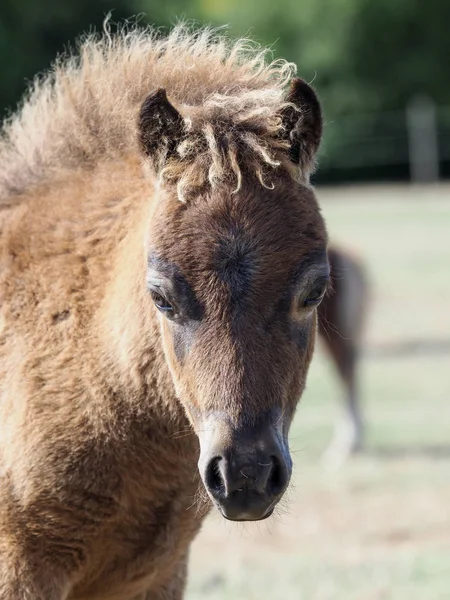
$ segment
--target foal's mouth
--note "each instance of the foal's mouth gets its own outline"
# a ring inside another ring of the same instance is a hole
[[[238,518],[234,518],[228,517],[220,507],[218,507],[221,514],[223,518],[224,518],[228,521],[235,522],[258,522],[263,521],[271,517],[274,511],[274,507],[271,508],[266,514],[259,518],[254,518],[249,515],[248,518],[244,515],[243,516]]]
[[[273,498],[269,501],[262,495],[254,491],[241,489],[233,492],[227,496],[220,498],[211,498],[214,506],[218,509],[219,513],[228,521],[241,522],[262,521],[270,517],[273,513],[279,498]]]

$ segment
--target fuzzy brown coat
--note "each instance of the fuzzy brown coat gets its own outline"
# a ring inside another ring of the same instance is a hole
[[[163,180],[175,185],[180,203],[196,192],[226,184],[231,192],[240,189],[247,173],[253,173],[263,187],[271,188],[270,174],[284,162],[286,142],[276,140],[281,120],[273,115],[283,106],[284,89],[294,70],[288,63],[265,64],[260,51],[246,51],[244,41],[234,46],[206,32],[193,36],[180,27],[166,40],[157,40],[152,32],[124,32],[116,38],[88,39],[80,49],[81,61],[73,59],[57,66],[54,74],[37,83],[20,112],[4,127],[0,151],[0,592],[1,600],[179,600],[183,594],[189,545],[210,505],[199,500],[198,440],[176,394],[161,342],[160,320],[144,284],[147,258],[144,242]],[[144,178],[137,129],[138,110],[149,92],[161,86],[183,111],[195,142],[179,150],[180,161],[168,166],[158,180],[158,157]],[[312,193],[306,187],[314,155],[308,143],[301,154],[299,176],[305,183],[303,211],[311,246],[324,247],[325,236]],[[228,160],[222,160],[216,144],[232,122],[245,138],[228,138]],[[240,158],[242,147],[247,147],[245,165]],[[311,340],[305,360],[309,362],[313,344]]]

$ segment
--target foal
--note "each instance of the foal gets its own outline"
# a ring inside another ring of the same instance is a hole
[[[329,279],[326,231],[309,179],[322,133],[321,111],[314,91],[302,80],[293,78],[294,66],[282,61],[265,63],[265,53],[243,41],[233,43],[206,30],[193,34],[181,26],[164,39],[149,31],[133,30],[84,41],[77,56],[58,63],[52,73],[36,84],[18,113],[4,125],[0,147],[0,301],[0,596],[2,600],[180,600],[183,595],[189,546],[212,502],[226,519],[240,521],[269,518],[289,483],[291,471],[288,432],[312,356],[317,322],[316,310],[326,292]]]

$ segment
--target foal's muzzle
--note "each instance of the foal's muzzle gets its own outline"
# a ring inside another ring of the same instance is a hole
[[[199,468],[206,490],[225,518],[237,521],[253,521],[265,519],[271,515],[275,506],[282,496],[288,485],[291,474],[291,461],[288,450],[279,433],[271,424],[259,429],[234,429],[224,421],[210,418],[200,434],[201,453],[199,463]]]

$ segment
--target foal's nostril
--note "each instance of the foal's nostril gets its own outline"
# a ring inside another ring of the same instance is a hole
[[[275,456],[271,457],[272,464],[270,473],[268,478],[267,485],[267,492],[272,495],[278,495],[283,491],[286,486],[286,475],[285,471],[282,466],[280,460]]]
[[[216,497],[222,495],[225,491],[225,482],[224,482],[220,467],[221,457],[213,457],[208,464],[205,475],[205,482],[207,487],[212,494]]]

